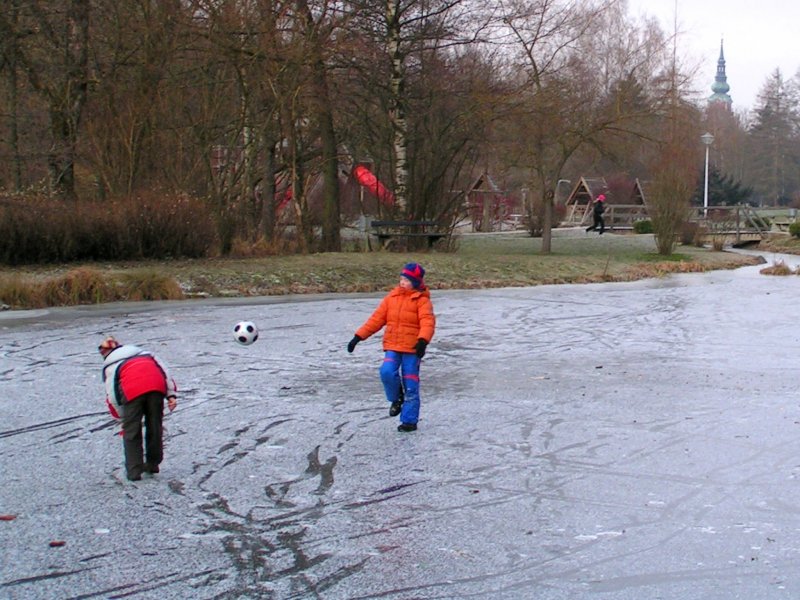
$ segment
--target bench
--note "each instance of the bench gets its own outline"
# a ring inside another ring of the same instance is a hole
[[[374,235],[378,238],[382,245],[387,246],[392,240],[399,239],[411,240],[412,239],[426,239],[428,249],[432,248],[437,241],[448,236],[447,234],[440,231],[431,231],[439,225],[434,221],[421,220],[399,221],[389,221],[373,220],[370,225],[374,231]]]
[[[794,221],[789,218],[772,218],[771,221],[771,226],[775,231],[782,232],[788,232],[791,225]]]

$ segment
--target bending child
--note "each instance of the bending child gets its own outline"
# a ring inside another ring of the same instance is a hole
[[[97,348],[104,360],[102,376],[106,391],[106,403],[112,415],[122,420],[123,434],[123,444],[127,477],[131,481],[141,480],[143,472],[154,474],[159,473],[163,455],[163,404],[166,397],[169,410],[173,411],[177,405],[177,388],[164,363],[153,354],[133,345],[122,345],[110,335]]]

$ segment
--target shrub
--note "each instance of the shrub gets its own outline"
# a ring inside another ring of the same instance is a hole
[[[705,244],[705,239],[710,233],[708,227],[698,226],[695,230],[694,237],[692,243],[695,247],[702,248]]]
[[[118,209],[121,217],[130,229],[131,239],[128,241],[134,245],[129,251],[138,253],[138,258],[159,258],[178,257],[199,258],[207,256],[214,245],[216,237],[214,223],[206,206],[200,200],[181,194],[161,194],[151,193],[118,201]]]
[[[9,265],[82,261],[180,257],[199,258],[207,257],[216,244],[215,227],[209,211],[202,201],[180,194],[151,194],[129,198],[120,198],[103,203],[83,201],[70,202],[41,195],[0,198],[0,261]]]
[[[798,222],[794,222],[789,225],[789,232],[793,237],[800,238],[800,221],[796,221]]]
[[[16,275],[4,275],[0,276],[0,303],[13,307],[18,307],[37,308],[43,306],[42,300],[38,296],[37,290],[21,277]]]
[[[123,274],[116,293],[120,298],[133,301],[152,300],[173,300],[182,299],[184,295],[178,283],[172,278],[151,269],[144,269],[130,272]]]
[[[82,267],[42,280],[30,278],[25,279],[16,275],[0,276],[0,302],[16,308],[39,308],[49,306],[66,306],[128,300],[132,301],[182,299],[184,295],[178,283],[172,278],[147,269],[125,273],[117,280],[95,269]]]
[[[682,245],[693,245],[696,239],[699,227],[698,223],[687,221],[681,224],[680,238]]]
[[[58,306],[99,303],[116,299],[113,288],[99,271],[88,268],[80,268],[69,271],[64,275],[45,281],[41,286],[40,297],[45,306]]]
[[[764,268],[760,270],[760,274],[771,275],[782,275],[780,276],[791,275],[795,272],[783,261],[779,261],[772,264],[774,265]]]
[[[641,219],[643,220],[638,220],[633,223],[633,229],[635,233],[640,234],[648,234],[653,233],[653,228],[652,221],[648,219]]]

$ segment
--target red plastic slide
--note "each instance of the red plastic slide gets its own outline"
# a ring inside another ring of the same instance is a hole
[[[362,164],[356,164],[352,170],[352,174],[360,185],[364,186],[367,190],[379,199],[383,204],[390,206],[395,203],[395,198],[393,193],[387,189],[367,167]]]

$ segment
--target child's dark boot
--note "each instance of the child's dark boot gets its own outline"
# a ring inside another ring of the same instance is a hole
[[[399,415],[401,411],[404,398],[404,390],[401,384],[399,390],[398,397],[396,401],[392,402],[390,408],[389,412],[389,416],[392,417]]]

